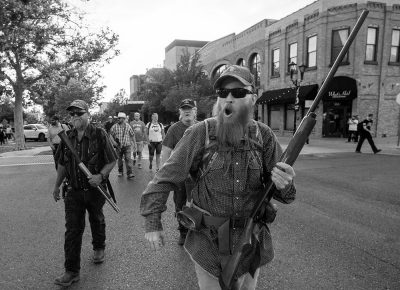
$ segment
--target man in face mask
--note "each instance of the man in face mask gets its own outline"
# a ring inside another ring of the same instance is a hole
[[[295,174],[292,166],[279,162],[282,150],[275,135],[268,126],[252,119],[254,106],[257,97],[254,93],[254,78],[247,68],[235,65],[227,68],[214,84],[218,98],[214,110],[215,117],[193,125],[187,129],[168,160],[148,185],[142,196],[141,205],[141,213],[145,218],[145,236],[151,248],[158,250],[164,245],[161,213],[165,210],[169,193],[186,179],[189,173],[195,178],[196,184],[191,193],[190,207],[193,220],[201,221],[188,231],[184,246],[194,263],[200,289],[220,289],[218,279],[228,257],[238,243],[252,209],[266,189],[262,178],[269,175],[276,189],[272,194],[275,199],[287,204],[294,200],[296,192],[293,181]],[[248,251],[237,271],[236,289],[255,289],[260,267],[273,260],[272,238],[266,224],[259,223],[255,234],[259,247],[259,251]],[[248,272],[256,265],[254,277]]]

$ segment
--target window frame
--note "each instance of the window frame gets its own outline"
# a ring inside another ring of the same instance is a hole
[[[347,31],[347,37],[345,41],[347,40],[350,34],[350,28],[348,27],[346,28],[344,28],[332,29],[331,42],[331,66],[335,61],[336,59],[339,54],[345,43],[345,42],[340,46],[334,46],[334,39],[335,33],[338,33],[338,35],[340,31]],[[340,64],[349,64],[349,52],[347,52]],[[334,52],[335,47],[338,51],[336,52]]]
[[[280,48],[274,48],[276,49],[272,49],[271,54],[271,77],[279,77],[280,75]],[[277,60],[275,60],[275,52],[277,52],[278,53]],[[275,65],[276,63],[278,64],[277,69],[275,69]]]
[[[318,41],[317,34],[315,34],[308,37],[307,38],[306,43],[307,47],[306,52],[307,50],[306,61],[307,69],[313,69],[317,67],[317,49]],[[316,41],[315,46],[315,50],[311,51],[310,50],[310,40],[313,39],[314,37]],[[315,65],[310,66],[310,55],[313,53],[315,53]]]
[[[393,28],[392,30],[392,34],[390,50],[389,57],[389,64],[400,64],[400,28]],[[393,45],[395,32],[399,33],[398,34],[398,43],[396,44],[394,44]],[[392,57],[392,51],[393,49],[397,50],[395,54],[395,59],[393,62]]]
[[[259,87],[260,85],[260,81],[261,63],[261,58],[259,54],[257,53],[253,53],[250,58],[249,66],[250,70],[254,77],[255,85],[255,87]],[[255,69],[255,73],[254,71]]]
[[[297,60],[298,56],[298,42],[293,42],[288,45],[288,59],[287,68],[287,72],[290,73],[290,66],[289,68],[290,63],[294,62],[294,63],[298,64]],[[292,49],[290,48],[294,45],[296,45],[295,54],[295,56],[291,56]]]
[[[379,32],[379,28],[374,26],[370,26],[368,27],[367,28],[366,44],[365,49],[365,59],[364,63],[369,63],[376,64],[377,62],[377,51]],[[368,43],[369,33],[370,30],[375,30],[375,38],[374,43]],[[373,55],[372,59],[367,59],[368,53],[368,47],[371,46],[373,47]]]

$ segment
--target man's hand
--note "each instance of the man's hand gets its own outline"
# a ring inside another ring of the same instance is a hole
[[[54,189],[53,192],[53,197],[56,203],[59,199],[60,201],[60,190],[58,187]]]
[[[102,181],[102,175],[100,174],[95,174],[88,178],[88,180],[89,184],[93,187],[96,187],[100,185]]]
[[[154,232],[149,232],[145,234],[145,238],[147,239],[150,244],[150,248],[156,251],[160,250],[163,245],[164,247],[164,239],[163,232],[161,231],[158,231]]]
[[[279,162],[278,162],[271,172],[271,179],[275,185],[278,190],[282,190],[286,188],[291,185],[295,176],[295,173],[293,168],[289,165],[285,163]]]

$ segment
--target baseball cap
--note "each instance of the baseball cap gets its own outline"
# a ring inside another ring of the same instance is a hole
[[[109,115],[108,119],[112,119],[114,117],[110,116]]]
[[[126,114],[122,112],[119,112],[117,117],[120,118],[126,118]]]
[[[188,107],[192,108],[196,107],[196,106],[195,102],[191,99],[184,99],[180,104],[179,108]]]
[[[72,102],[71,102],[70,106],[67,107],[67,110],[71,110],[73,108],[78,108],[83,110],[88,111],[89,107],[87,103],[85,101],[77,99]]]
[[[252,74],[248,68],[246,67],[241,66],[237,65],[231,65],[224,70],[220,76],[215,82],[214,85],[214,89],[219,89],[223,81],[228,78],[233,78],[239,81],[244,85],[247,86],[252,86],[254,89],[254,78]]]

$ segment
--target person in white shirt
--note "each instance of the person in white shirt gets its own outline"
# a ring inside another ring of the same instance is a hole
[[[153,112],[152,117],[152,121],[147,124],[146,127],[146,139],[149,143],[148,142],[149,156],[149,169],[152,169],[152,164],[154,156],[154,153],[156,153],[156,171],[158,171],[160,167],[161,155],[162,146],[162,142],[165,136],[164,130],[164,126],[160,123],[158,121],[158,114]]]

